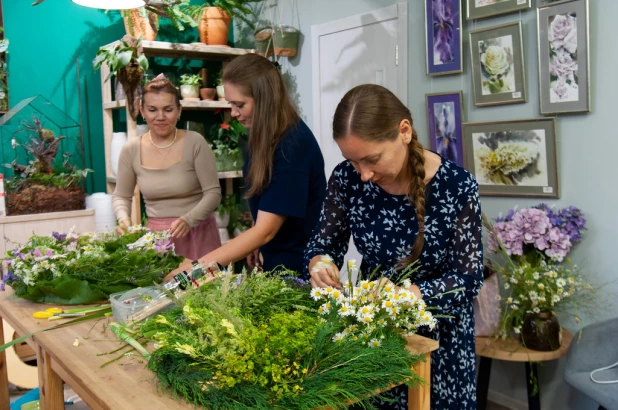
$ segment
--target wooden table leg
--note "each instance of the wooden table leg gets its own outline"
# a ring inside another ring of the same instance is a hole
[[[478,377],[477,380],[477,406],[478,410],[485,410],[487,406],[487,400],[491,370],[492,360],[491,358],[481,356],[480,360]]]
[[[531,362],[525,362],[526,376],[526,381],[528,396],[528,406],[529,410],[541,410],[540,401],[540,387],[538,379],[537,363]],[[536,385],[537,389],[536,394],[533,394],[535,385]]]
[[[423,384],[416,387],[410,387],[408,393],[408,410],[431,410],[431,353],[425,353],[425,361],[420,363],[414,367],[414,372],[424,380]]]
[[[3,350],[0,354],[0,410],[9,410],[10,406],[9,388],[8,377],[8,372],[6,364],[6,354]],[[4,336],[3,321],[2,317],[0,317],[0,342],[4,344]]]
[[[37,364],[39,375],[40,406],[42,410],[64,410],[64,396],[63,381],[52,368],[50,356],[40,347],[37,348]]]

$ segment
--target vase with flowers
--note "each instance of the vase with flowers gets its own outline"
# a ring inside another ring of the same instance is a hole
[[[509,295],[503,299],[502,314],[499,329],[500,336],[504,337],[513,333],[521,335],[523,344],[530,349],[547,351],[559,349],[561,342],[561,329],[556,314],[557,310],[576,304],[576,296],[587,291],[592,291],[592,287],[583,279],[577,266],[567,257],[573,246],[581,240],[583,231],[586,230],[586,221],[581,210],[572,206],[555,211],[543,203],[533,207],[509,211],[506,217],[497,219],[493,225],[485,218],[485,226],[489,229],[488,247],[489,253],[499,257],[492,259],[492,266],[501,274],[502,285]]]

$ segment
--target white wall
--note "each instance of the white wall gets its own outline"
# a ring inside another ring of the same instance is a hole
[[[559,173],[561,200],[545,201],[559,206],[576,205],[587,214],[589,231],[573,253],[573,259],[585,268],[593,285],[616,280],[618,269],[613,259],[618,225],[618,202],[617,175],[618,132],[612,117],[618,116],[615,105],[618,100],[618,81],[615,76],[618,65],[618,24],[615,19],[618,14],[618,0],[590,0],[590,21],[592,113],[560,117],[557,124]],[[425,75],[424,0],[408,0],[409,51],[408,105],[412,112],[422,142],[428,143],[425,98],[425,93],[459,90],[463,90],[467,121],[482,121],[539,117],[537,48],[536,43],[536,10],[533,8],[525,12],[474,22],[464,22],[464,74],[434,78]],[[521,20],[524,24],[525,63],[528,95],[528,103],[484,108],[474,107],[471,91],[470,59],[467,41],[470,30]],[[300,53],[294,58],[280,60],[284,71],[294,82],[292,89],[303,117],[309,125],[313,125],[311,71],[311,26],[394,4],[394,0],[293,0],[297,6],[302,36]],[[564,359],[539,366],[543,409],[596,410],[597,405],[565,384],[562,379]],[[523,364],[495,362],[491,377],[491,389],[520,401],[526,402],[526,391]],[[483,211],[491,218],[516,205],[527,206],[540,202],[533,199],[483,197],[482,202]],[[618,305],[610,303],[610,294],[618,289],[614,284],[603,289],[593,321],[618,316]],[[574,331],[578,327],[564,319],[563,325]],[[291,17],[288,9],[285,16],[290,24]],[[603,55],[604,63],[600,63],[598,55]],[[280,0],[280,3],[289,4],[288,0]]]

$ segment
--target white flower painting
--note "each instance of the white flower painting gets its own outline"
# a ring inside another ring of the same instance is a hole
[[[579,101],[578,69],[577,52],[577,18],[576,13],[565,13],[548,17],[549,62],[550,82],[550,102],[554,103]]]
[[[482,40],[478,42],[480,57],[480,65],[482,84],[482,95],[487,95],[512,92],[516,91],[515,80],[515,71],[513,63],[513,36],[507,35],[486,40]]]

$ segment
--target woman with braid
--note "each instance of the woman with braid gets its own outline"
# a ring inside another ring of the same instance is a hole
[[[451,161],[423,148],[418,139],[409,110],[395,95],[383,87],[375,85],[361,85],[349,91],[337,106],[333,122],[333,136],[346,160],[336,167],[328,182],[328,190],[317,229],[305,252],[305,260],[314,287],[341,286],[337,266],[342,266],[351,234],[362,257],[361,272],[366,275],[378,268],[396,283],[402,268],[416,261],[420,267],[410,278],[413,284],[409,290],[435,309],[433,313],[449,316],[441,319],[435,329],[421,334],[439,340],[440,348],[432,354],[431,409],[476,409],[473,300],[482,284],[482,226],[477,182],[472,175]],[[407,409],[407,387],[401,386],[387,393],[396,400],[392,403],[377,403],[380,409]],[[333,263],[316,265],[324,254],[332,257]]]

